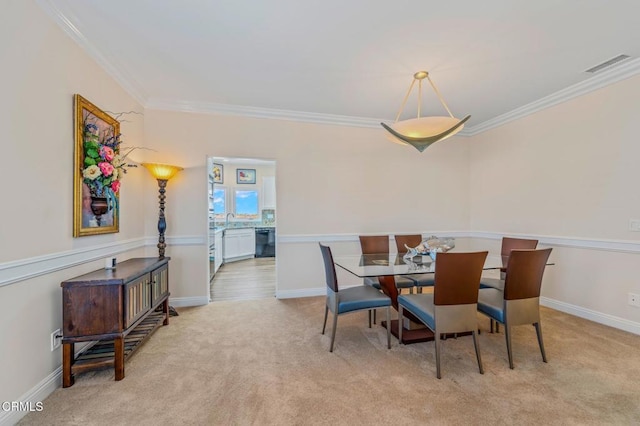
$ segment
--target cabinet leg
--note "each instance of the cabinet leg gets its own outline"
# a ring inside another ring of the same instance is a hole
[[[63,386],[64,388],[72,386],[74,382],[73,376],[71,371],[71,367],[73,362],[74,356],[74,343],[64,343],[62,352],[63,354],[63,360],[62,364],[63,370]]]
[[[115,380],[117,381],[121,380],[125,377],[124,360],[124,337],[121,336],[114,339],[114,358]]]
[[[163,303],[163,311],[165,318],[163,322],[163,324],[164,326],[169,325],[169,316],[170,318],[169,310],[169,306],[168,297]]]

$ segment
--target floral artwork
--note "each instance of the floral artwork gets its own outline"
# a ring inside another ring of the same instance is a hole
[[[120,148],[121,143],[120,136],[119,122],[79,95],[75,95],[75,136],[76,142],[75,151],[74,206],[74,237],[107,233],[119,232],[119,194],[122,176],[126,172],[125,165],[125,157]]]

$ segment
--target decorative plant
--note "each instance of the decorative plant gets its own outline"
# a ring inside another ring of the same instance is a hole
[[[128,155],[138,147],[121,149],[122,142],[120,136],[107,133],[100,134],[99,127],[92,123],[85,123],[83,134],[84,166],[82,171],[83,181],[88,187],[92,197],[103,197],[107,199],[110,210],[117,205],[117,194],[120,188],[120,180],[127,171],[127,167],[134,166],[125,162]]]

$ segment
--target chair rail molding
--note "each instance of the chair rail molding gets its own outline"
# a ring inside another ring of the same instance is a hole
[[[505,236],[509,236],[519,238],[538,239],[540,244],[552,246],[587,249],[606,251],[632,253],[640,253],[640,242],[628,240],[592,239],[562,236],[557,236],[530,234],[521,234],[481,231],[426,231],[421,233],[423,236],[436,235],[444,237],[463,238],[474,238],[500,240]],[[276,242],[284,244],[307,243],[352,242],[358,242],[358,234],[279,234]],[[392,240],[394,234],[403,234],[399,232],[388,231],[375,234],[388,234]]]

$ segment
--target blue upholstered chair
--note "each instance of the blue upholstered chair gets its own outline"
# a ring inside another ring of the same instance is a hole
[[[543,361],[547,362],[546,354],[544,348],[540,322],[539,305],[539,298],[544,270],[552,248],[540,250],[511,250],[506,271],[503,291],[495,288],[480,289],[478,299],[478,311],[488,316],[495,321],[504,324],[507,349],[510,369],[514,368],[513,362],[511,338],[511,327],[516,325],[531,324],[535,327]]]
[[[407,252],[406,246],[414,248],[422,243],[422,235],[418,234],[413,234],[411,235],[395,235],[394,237],[398,254],[402,255]],[[411,275],[403,275],[402,277],[406,279],[411,280],[416,288],[418,293],[422,293],[423,287],[432,287],[434,284],[434,278],[432,274],[413,274]]]
[[[501,255],[504,260],[504,264],[508,263],[508,258],[511,251],[515,249],[536,249],[538,242],[538,240],[503,237],[501,245]],[[504,283],[506,268],[502,268],[500,271],[500,278],[481,277],[480,288],[496,288],[500,290],[504,290]]]
[[[402,295],[398,296],[399,316],[403,318],[404,310],[408,311],[434,332],[436,358],[437,378],[441,379],[440,362],[440,354],[441,336],[451,333],[460,333],[471,332],[473,339],[480,374],[484,374],[477,337],[477,307],[479,282],[488,251],[465,253],[438,253],[436,260],[434,289],[433,293]],[[399,327],[399,341],[402,342],[402,327]]]
[[[386,312],[387,324],[390,324],[390,314],[391,300],[390,298],[371,286],[363,285],[340,290],[338,284],[335,268],[330,247],[319,244],[323,257],[325,270],[327,290],[324,319],[322,334],[324,334],[329,310],[333,313],[333,322],[331,339],[330,352],[333,352],[335,338],[337,325],[337,319],[339,315],[364,310],[369,310],[379,308],[386,308]],[[387,326],[387,340],[388,348],[390,348],[390,330]],[[368,326],[371,327],[371,321]]]
[[[503,264],[507,265],[510,252],[515,249],[536,249],[538,242],[538,240],[516,238],[507,237],[503,237],[501,247],[501,255],[503,259]],[[506,271],[506,267],[500,269],[500,278],[486,277],[481,277],[480,288],[495,288],[502,291],[504,288],[504,283]],[[490,330],[492,334],[494,331],[494,323],[495,325],[495,331],[499,332],[499,325],[491,318],[490,325]]]
[[[389,236],[385,235],[378,235],[374,236],[359,236],[362,254],[364,255],[377,254],[389,254]],[[403,276],[398,276],[395,278],[396,286],[399,289],[408,288],[412,294],[414,285],[414,281]],[[380,290],[380,285],[377,277],[365,277],[363,282]]]

